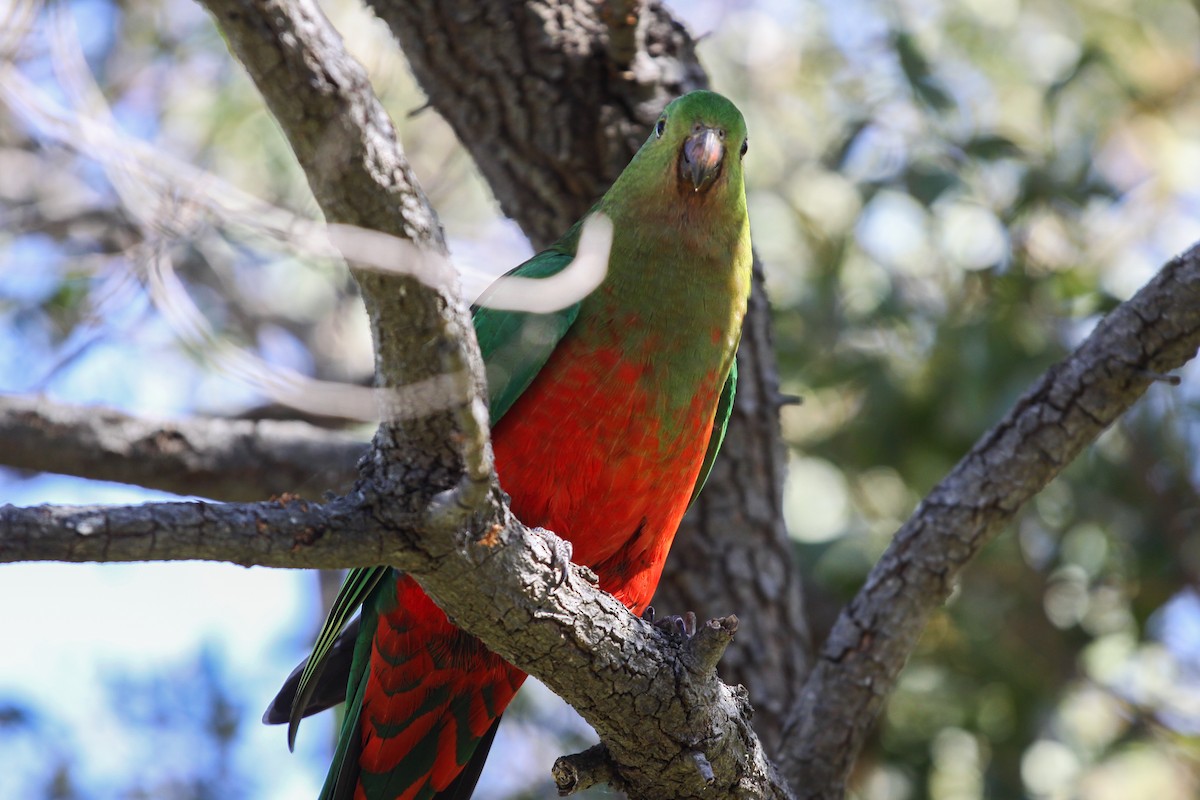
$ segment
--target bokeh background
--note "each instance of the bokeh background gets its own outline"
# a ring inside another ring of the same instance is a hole
[[[1185,0],[743,0],[677,0],[669,4],[695,35],[715,87],[740,104],[752,130],[746,170],[754,241],[767,269],[783,388],[804,401],[781,412],[791,459],[785,510],[820,635],[920,498],[1043,370],[1083,338],[1099,317],[1200,236],[1200,11]],[[352,282],[338,264],[297,254],[272,233],[240,219],[187,221],[197,195],[231,198],[235,188],[306,217],[319,213],[283,139],[202,9],[184,0],[66,0],[47,6],[0,3],[9,33],[30,22],[28,37],[8,36],[0,80],[0,389],[166,417],[246,413],[269,402],[260,382],[219,355],[232,350],[319,380],[362,381],[370,369],[369,337]],[[927,631],[857,769],[853,796],[867,800],[1007,798],[1113,800],[1184,800],[1200,796],[1200,377],[1190,368],[1179,386],[1157,386],[987,548]],[[332,748],[331,720],[307,721],[291,756],[282,731],[257,721],[279,681],[306,652],[332,581],[315,575],[206,564],[110,566],[22,565],[0,567],[0,798],[287,798],[315,796]],[[530,254],[517,228],[503,219],[451,130],[429,109],[384,27],[351,1],[324,4],[395,118],[408,154],[446,229],[458,265],[498,275]],[[478,795],[488,799],[552,796],[547,770],[556,756],[590,744],[588,727],[542,688],[530,687],[508,715]],[[134,502],[163,496],[112,484],[0,470],[0,503]],[[136,220],[166,219],[176,282],[212,328],[200,334],[159,310],[143,276],[145,249]],[[202,170],[169,188],[182,164]]]

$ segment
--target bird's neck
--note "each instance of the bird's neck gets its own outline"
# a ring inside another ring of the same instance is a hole
[[[685,202],[676,204],[652,203],[641,206],[660,209],[640,216],[627,210],[640,204],[622,203],[604,211],[612,216],[614,234],[609,271],[602,285],[583,302],[578,329],[596,349],[618,349],[624,359],[641,363],[645,378],[671,397],[670,405],[682,407],[699,391],[718,392],[736,351],[749,292],[751,255],[748,223],[744,212],[715,213],[715,205]]]

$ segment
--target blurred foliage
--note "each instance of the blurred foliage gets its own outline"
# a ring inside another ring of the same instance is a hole
[[[773,298],[783,391],[805,399],[782,413],[793,456],[785,507],[821,629],[827,625],[919,499],[1044,370],[1176,252],[1200,239],[1200,15],[1184,0],[909,0],[903,3],[698,0],[673,6],[704,40],[700,50],[716,86],[745,109],[753,137],[747,162],[752,225]],[[1200,507],[1197,497],[1198,372],[1189,368],[1180,387],[1158,387],[1027,509],[1013,529],[987,548],[921,642],[859,768],[854,793],[870,800],[990,798],[1186,798],[1200,796]],[[205,365],[205,353],[181,348],[150,302],[134,246],[144,238],[97,159],[84,157],[11,110],[0,111],[0,324],[21,338],[0,343],[0,368],[11,389],[46,388],[78,400],[104,399],[127,407],[235,410],[260,398]],[[121,126],[156,147],[277,204],[311,215],[316,208],[273,122],[201,11],[173,0],[126,6],[93,0],[71,3],[87,62]],[[181,282],[221,335],[275,363],[320,377],[357,378],[370,368],[368,345],[351,283],[336,265],[299,259],[231,221],[205,219],[169,239]],[[393,113],[411,158],[450,235],[456,258],[500,271],[521,257],[463,150],[424,103],[382,25],[347,2],[333,2],[329,11]],[[73,93],[55,82],[51,37],[40,21],[18,55],[23,72],[65,104]],[[72,776],[50,771],[48,796],[76,796]],[[93,379],[101,368],[130,376],[121,389]],[[0,723],[9,728],[37,714],[13,706]],[[536,703],[513,709],[547,719]]]
[[[768,266],[784,390],[806,401],[784,410],[785,434],[795,453],[786,498],[789,523],[826,626],[914,505],[1046,367],[1067,354],[1104,312],[1133,292],[1159,264],[1200,237],[1196,156],[1200,154],[1194,42],[1200,23],[1193,5],[1181,2],[931,3],[788,6],[768,3],[731,18],[705,56],[718,85],[748,108],[755,158],[749,162],[754,239]],[[1160,387],[1037,499],[1012,529],[984,552],[920,642],[859,772],[857,792],[865,798],[1188,798],[1200,794],[1200,621],[1195,372],[1178,388]]]

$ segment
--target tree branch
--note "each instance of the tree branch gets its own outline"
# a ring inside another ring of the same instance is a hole
[[[712,622],[690,640],[667,634],[630,614],[618,600],[597,588],[590,570],[572,566],[564,581],[559,539],[543,531],[526,532],[516,523],[478,538],[461,552],[467,556],[440,559],[418,575],[422,585],[461,627],[475,634],[501,656],[537,677],[574,707],[594,727],[610,753],[621,785],[631,798],[695,798],[710,797],[788,798],[793,795],[771,765],[749,723],[750,710],[743,689],[725,686],[712,667],[733,632],[727,621]],[[698,766],[708,763],[711,774]]]
[[[62,404],[38,397],[0,395],[0,462],[14,468],[59,473],[100,480],[116,481],[180,494],[197,495],[225,501],[251,501],[288,493],[316,498],[329,489],[347,489],[355,478],[355,463],[366,450],[365,443],[348,435],[297,422],[257,421],[194,417],[172,422],[142,419],[109,409]]]
[[[328,504],[317,504],[290,497],[274,501],[246,504],[213,504],[201,502],[154,503],[132,506],[42,506],[27,508],[0,506],[0,562],[38,561],[107,562],[202,560],[226,561],[243,565],[306,568],[343,568],[378,563],[388,548],[361,502],[341,499]]]
[[[364,69],[346,52],[343,42],[313,0],[206,0],[205,6],[216,19],[237,59],[244,65],[285,134],[328,221],[375,230],[410,240],[433,256],[421,267],[422,277],[351,267],[361,289],[370,322],[376,357],[376,381],[379,386],[399,387],[436,379],[454,382],[457,401],[446,412],[428,415],[417,425],[394,425],[392,410],[385,408],[374,450],[376,467],[386,469],[391,453],[410,460],[414,452],[429,455],[428,465],[450,466],[463,461],[460,443],[465,432],[479,428],[482,369],[469,316],[457,290],[457,278],[444,259],[445,246],[439,222],[406,162],[391,121],[372,90]],[[439,473],[430,469],[430,493],[448,488],[437,481]],[[486,440],[485,411],[482,437]]]
[[[432,106],[446,118],[492,188],[504,213],[518,222],[537,248],[548,246],[589,210],[625,167],[667,102],[689,90],[707,87],[707,78],[695,57],[693,39],[658,3],[583,3],[537,0],[507,3],[481,3],[470,0],[369,0],[368,5],[391,28]],[[608,10],[622,18],[612,22],[623,26],[627,13],[639,14],[638,37],[643,49],[635,58],[637,70],[611,60],[610,46],[625,52],[635,41],[615,42],[606,17]]]
[[[930,614],[945,601],[964,565],[1013,518],[1022,505],[1035,495],[1162,376],[1193,358],[1200,343],[1200,244],[1168,263],[1148,285],[1108,315],[1073,355],[1051,368],[938,484],[899,531],[851,604],[839,616],[789,721],[786,740],[797,744],[783,755],[794,786],[803,787],[802,798],[843,798],[846,781],[868,730],[889,695]]]
[[[736,619],[711,622],[690,639],[669,635],[632,616],[617,599],[596,587],[591,571],[562,562],[562,541],[546,531],[530,531],[512,519],[469,541],[453,529],[432,530],[421,515],[397,514],[389,497],[365,489],[323,505],[292,499],[256,504],[157,503],[138,506],[0,508],[0,560],[111,561],[206,559],[280,567],[348,567],[387,563],[414,574],[456,621],[510,661],[540,677],[591,721],[613,755],[619,778],[632,797],[693,798],[704,796],[792,797],[770,765],[748,721],[750,712],[743,693],[721,683],[713,667],[736,627]]]

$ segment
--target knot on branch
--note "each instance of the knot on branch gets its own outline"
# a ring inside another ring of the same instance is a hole
[[[706,785],[712,785],[715,781],[715,775],[712,766],[704,754],[699,751],[691,751],[690,758],[701,778]]]
[[[606,746],[602,744],[598,744],[580,753],[559,757],[551,769],[559,797],[565,797],[599,784],[609,784],[619,790],[623,784],[619,776]]]
[[[738,628],[739,621],[736,615],[729,615],[725,617],[710,619],[696,630],[695,635],[688,639],[687,646],[690,668],[694,671],[700,673],[711,671],[715,668]]]

